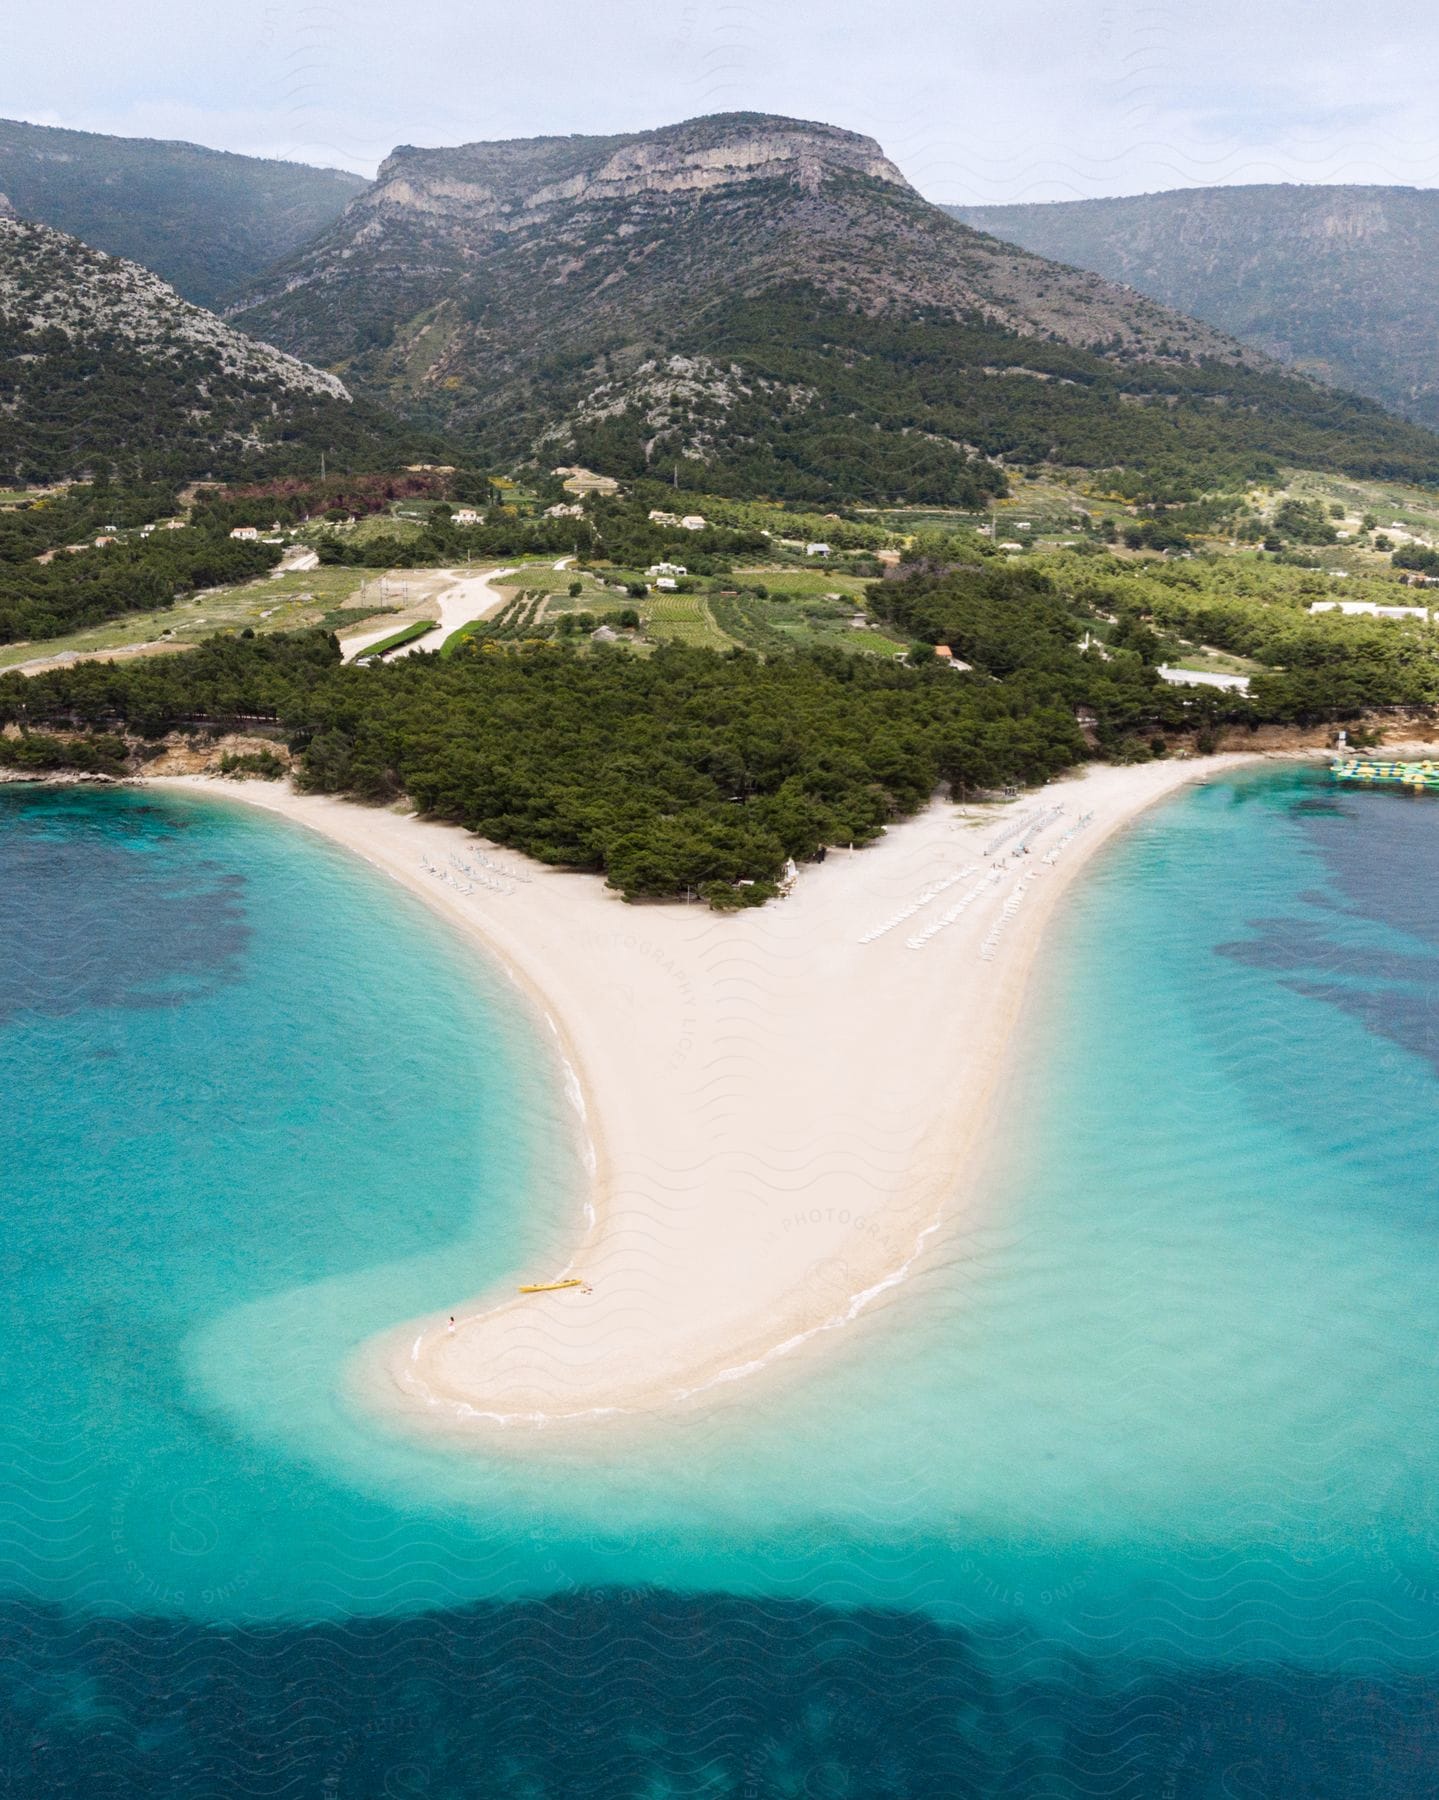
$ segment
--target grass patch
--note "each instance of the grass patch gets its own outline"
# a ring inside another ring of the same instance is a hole
[[[305,527],[302,534],[307,540],[316,541],[324,532],[335,531],[345,543],[362,544],[378,538],[407,542],[418,539],[425,531],[425,521],[392,513],[366,515],[353,525],[331,525]]]
[[[775,592],[809,598],[835,594],[859,603],[873,578],[848,575],[830,567],[784,567],[772,566],[738,568],[729,578],[715,578],[719,586],[763,585]]]
[[[867,584],[852,579],[764,572],[769,594],[764,599],[748,591],[731,596],[713,591],[710,600],[720,626],[749,647],[765,654],[822,647],[838,648],[849,654],[891,656],[908,645],[885,629],[855,628],[851,621],[866,611],[862,591]],[[752,580],[761,572],[749,571],[745,578]]]
[[[572,567],[562,570],[553,569],[552,561],[515,564],[513,573],[492,584],[500,589],[521,588],[552,597],[567,596],[569,587],[575,581],[579,579],[592,600],[604,591],[602,583],[595,575],[582,572]]]
[[[234,587],[208,591],[155,611],[130,613],[117,619],[56,638],[0,646],[0,669],[70,651],[86,654],[118,650],[167,638],[178,643],[194,643],[219,631],[253,630],[258,634],[317,626],[329,630],[352,629],[369,617],[378,617],[394,610],[393,603],[383,598],[370,570],[321,568],[307,571],[291,571]]]
[[[428,635],[438,629],[438,620],[417,620],[362,651],[354,660],[358,662],[381,659],[392,652]]]

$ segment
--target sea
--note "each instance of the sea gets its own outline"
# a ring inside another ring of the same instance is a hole
[[[355,1399],[353,1353],[378,1330],[560,1264],[585,1200],[578,1125],[556,1040],[519,991],[407,891],[297,826],[229,802],[166,791],[10,785],[0,797],[0,1794],[10,1797],[597,1797],[601,1800],[951,1800],[1420,1800],[1439,1789],[1439,802],[1334,789],[1319,768],[1285,764],[1216,774],[1142,816],[1073,886],[1040,960],[987,1162],[956,1171],[953,1230],[911,1278],[818,1354],[731,1390],[722,1405],[590,1439],[530,1437],[520,1454],[407,1438]]]

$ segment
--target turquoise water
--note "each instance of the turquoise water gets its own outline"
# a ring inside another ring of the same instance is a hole
[[[9,1100],[0,1123],[6,1230],[5,1443],[12,1476],[0,1497],[5,1587],[59,1633],[50,1660],[90,1695],[102,1618],[213,1621],[249,1670],[257,1642],[302,1685],[326,1642],[351,1746],[310,1769],[314,1792],[363,1767],[357,1791],[382,1792],[360,1718],[383,1713],[387,1782],[448,1719],[462,1776],[501,1751],[474,1693],[424,1686],[414,1705],[366,1688],[382,1641],[428,1671],[435,1641],[462,1642],[501,1687],[534,1661],[568,1693],[596,1650],[624,1694],[592,1719],[575,1773],[515,1774],[513,1791],[942,1792],[1214,1794],[1432,1792],[1439,1753],[1427,1720],[1439,1650],[1439,1154],[1439,812],[1402,796],[1332,794],[1313,773],[1258,771],[1216,781],[1145,817],[1078,887],[1024,1022],[1025,1055],[993,1168],[958,1172],[962,1221],[951,1246],[828,1357],[660,1434],[580,1460],[555,1447],[518,1461],[418,1448],[371,1425],[345,1402],[340,1372],[371,1331],[541,1262],[571,1229],[581,1200],[573,1121],[550,1044],[508,987],[392,883],[289,828],[213,803],[108,792],[0,791],[0,1036]],[[686,1730],[661,1707],[678,1641],[695,1657],[684,1693],[719,1690],[766,1741],[797,1732],[783,1770],[702,1778],[692,1744],[657,1787],[653,1759]],[[859,1631],[869,1731],[902,1746],[909,1783],[938,1728],[944,1755],[928,1786],[814,1785],[814,1769],[855,1769],[858,1697],[838,1698]],[[258,1743],[229,1747],[236,1790],[256,1791],[275,1728],[258,1686],[249,1703]],[[914,1681],[943,1664],[967,1698]],[[433,1784],[455,1771],[431,1747],[417,1763]],[[389,1634],[346,1662],[366,1618]],[[138,1676],[112,1702],[139,1717]],[[1343,1717],[1313,1767],[1294,1763]]]
[[[343,1429],[335,1373],[373,1320],[322,1304],[325,1287],[383,1267],[379,1317],[387,1322],[530,1264],[569,1223],[574,1129],[548,1049],[503,978],[481,966],[405,892],[303,832],[231,807],[123,793],[0,791],[0,932],[8,952],[0,983],[0,1031],[8,1100],[0,1126],[5,1218],[4,1444],[15,1478],[0,1501],[10,1587],[68,1603],[238,1618],[443,1599],[451,1588],[413,1569],[396,1597],[384,1578],[397,1524],[299,1444],[293,1457],[233,1429],[195,1383],[196,1347],[208,1320],[306,1284],[327,1351],[308,1421],[320,1442],[330,1417]],[[260,1350],[276,1368],[292,1347],[276,1341]]]

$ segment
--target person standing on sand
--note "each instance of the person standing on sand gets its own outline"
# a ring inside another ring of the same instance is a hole
[[[454,1315],[450,1315],[448,1320],[447,1331],[447,1335],[453,1335],[456,1328],[456,1321]]]

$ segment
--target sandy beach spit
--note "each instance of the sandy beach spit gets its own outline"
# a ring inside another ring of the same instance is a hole
[[[359,1392],[404,1425],[493,1440],[497,1428],[557,1427],[697,1406],[818,1345],[894,1288],[971,1204],[968,1186],[1034,958],[1061,894],[1094,854],[1150,804],[1249,757],[1235,755],[1123,767],[1097,765],[1002,806],[963,810],[937,803],[863,852],[831,851],[823,864],[804,868],[790,898],[734,917],[680,904],[628,906],[597,877],[547,869],[449,826],[266,784],[192,778],[163,783],[251,805],[310,827],[405,885],[505,965],[536,1002],[563,1061],[584,1134],[590,1191],[577,1195],[574,1252],[565,1266],[528,1272],[535,1283],[580,1276],[587,1287],[521,1297],[512,1288],[466,1297],[369,1343],[354,1374]]]

